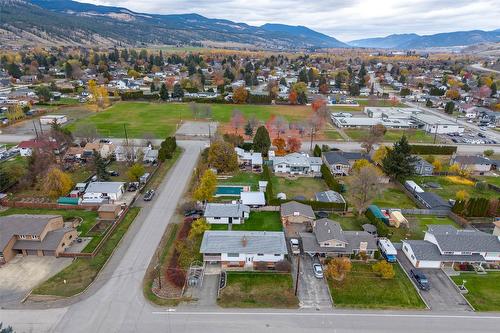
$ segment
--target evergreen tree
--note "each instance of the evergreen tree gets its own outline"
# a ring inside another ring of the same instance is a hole
[[[178,83],[174,85],[172,94],[172,98],[183,98],[184,96],[184,92],[180,84]]]
[[[248,121],[246,125],[245,124],[244,132],[245,130],[245,135],[250,136],[254,135],[253,134],[253,129],[252,124]]]
[[[166,86],[163,82],[160,88],[159,94],[161,99],[163,100],[167,100],[169,97],[168,91]]]
[[[445,113],[450,114],[452,114],[454,110],[455,106],[454,102],[450,101],[448,101],[445,106],[445,110],[444,108]]]
[[[253,145],[254,149],[256,152],[260,152],[265,156],[267,156],[268,152],[269,149],[271,145],[271,141],[269,135],[269,134],[265,126],[260,126],[257,130],[253,140]]]
[[[383,171],[388,175],[395,178],[401,182],[415,173],[414,165],[417,159],[417,158],[411,155],[411,148],[405,135],[403,135],[399,141],[395,142],[394,147],[390,150],[386,156],[382,161]]]
[[[98,181],[106,181],[110,179],[109,175],[106,170],[106,164],[100,153],[95,150],[94,150],[93,154],[94,158],[94,163],[96,175]]]

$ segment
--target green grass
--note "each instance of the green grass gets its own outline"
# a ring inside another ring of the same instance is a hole
[[[343,141],[343,137],[335,130],[326,130],[323,132],[325,136],[328,140],[334,140]]]
[[[425,306],[409,279],[404,273],[398,264],[394,264],[395,276],[393,279],[382,279],[372,272],[371,265],[362,263],[354,262],[352,265],[352,271],[348,273],[345,279],[341,282],[330,280],[328,281],[333,300],[335,307],[375,309],[423,309]]]
[[[415,204],[405,193],[398,189],[390,186],[386,186],[373,202],[373,204],[378,206],[381,208],[416,208]]]
[[[94,113],[84,119],[79,119],[75,123],[68,125],[69,130],[74,130],[77,123],[91,123],[95,124],[100,134],[107,137],[124,137],[124,125],[126,125],[128,136],[134,138],[141,138],[146,134],[150,134],[158,138],[162,138],[171,135],[175,132],[177,124],[182,120],[192,120],[193,116],[187,103],[159,103],[137,102],[120,102],[103,111]],[[212,119],[222,123],[226,123],[230,122],[232,111],[236,109],[240,111],[244,116],[247,119],[253,116],[262,121],[266,121],[273,115],[282,116],[289,121],[300,121],[306,119],[312,112],[310,107],[304,106],[264,105],[247,105],[216,104],[211,105],[212,111]]]
[[[417,143],[432,143],[435,138],[431,135],[427,134],[424,130],[404,131],[406,130],[388,129],[383,138],[383,141],[392,142],[398,141],[404,133],[410,142]],[[370,133],[365,129],[345,129],[346,134],[354,141],[360,141]]]
[[[38,286],[33,290],[33,294],[46,295],[51,295],[63,297],[69,297],[77,294],[85,290],[92,282],[105,264],[139,212],[140,208],[131,208],[124,219],[114,231],[110,238],[106,242],[97,255],[92,259],[77,259],[60,272]]]
[[[225,179],[219,179],[218,182],[219,185],[246,185],[246,186],[250,185],[254,191],[258,190],[258,183],[261,179],[261,178],[260,174],[242,171],[239,171],[229,178]]]
[[[389,99],[379,99],[375,100],[363,99],[355,99],[356,102],[361,106],[385,107],[406,107],[408,106],[402,103],[398,102],[394,106],[392,101]],[[368,104],[372,103],[372,105]]]
[[[452,278],[457,285],[461,285],[464,279],[466,280],[465,287],[468,289],[469,293],[465,295],[467,299],[477,311],[500,311],[500,272],[489,272],[485,275],[478,275],[474,273],[462,273],[458,276],[453,276]]]
[[[328,190],[328,189],[324,181],[321,179],[309,177],[300,177],[293,179],[289,179],[282,177],[274,176],[272,179],[274,193],[277,194],[282,192],[286,194],[287,199],[291,199],[297,196],[304,196],[308,200],[315,199],[315,193],[318,192]]]
[[[490,184],[495,185],[500,187],[500,176],[479,176],[478,179],[482,181],[485,181]]]
[[[290,274],[263,273],[261,272],[250,273],[242,272],[227,272],[227,286],[222,290],[217,302],[221,307],[252,308],[296,308],[298,305],[298,299],[294,295],[292,278]]]
[[[146,186],[144,190],[145,191],[149,190],[150,189],[156,189],[161,183],[171,168],[176,162],[179,158],[180,157],[183,150],[182,148],[178,147],[174,153],[172,154],[172,158],[160,164],[159,168],[149,181]]]
[[[424,234],[427,229],[427,226],[432,224],[443,225],[451,225],[459,229],[461,228],[454,221],[447,217],[441,217],[430,215],[405,215],[405,216],[409,223],[409,228],[402,227],[398,228],[388,227],[392,235],[389,238],[394,242],[399,242],[403,239],[415,239],[420,240],[424,238]]]
[[[421,186],[425,183],[433,182],[440,184],[441,188],[440,189],[426,188],[422,188],[426,191],[433,192],[439,195],[445,199],[456,199],[456,193],[459,191],[464,190],[472,197],[479,197],[494,198],[498,197],[498,192],[489,189],[482,191],[477,189],[473,186],[461,184],[454,183],[446,178],[446,176],[430,176],[426,177],[420,176],[415,176],[411,178],[411,179]]]
[[[329,218],[334,221],[338,222],[341,226],[343,230],[349,231],[353,231],[362,230],[362,225],[368,223],[369,223],[369,221],[364,215],[356,216],[342,216],[335,214],[331,214]]]
[[[48,103],[46,103],[50,106],[56,106],[71,105],[75,105],[80,104],[79,100],[78,99],[65,97],[66,98],[60,98],[59,100],[55,100]]]
[[[280,218],[280,212],[251,212],[249,217],[244,224],[232,224],[232,230],[239,231],[282,231],[283,227]],[[211,224],[211,230],[228,230],[228,224]]]

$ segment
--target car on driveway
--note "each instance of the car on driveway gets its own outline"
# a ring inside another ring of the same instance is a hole
[[[155,192],[154,190],[148,190],[144,196],[144,201],[151,201],[154,196]]]
[[[430,285],[428,280],[426,276],[421,272],[417,271],[419,270],[411,269],[410,274],[411,276],[415,281],[418,287],[422,290],[426,290],[426,291],[430,289]]]
[[[323,273],[323,269],[320,263],[314,263],[313,266],[313,271],[316,278],[321,279],[322,279],[324,275]]]

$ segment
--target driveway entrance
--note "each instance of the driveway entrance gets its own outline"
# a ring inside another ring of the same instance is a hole
[[[318,308],[320,309],[332,307],[330,294],[325,279],[319,279],[315,277],[312,266],[314,261],[310,256],[306,254],[301,255],[298,292],[299,304],[301,308]],[[293,261],[293,266],[292,273],[295,281],[298,261],[298,256],[293,256],[292,263]]]

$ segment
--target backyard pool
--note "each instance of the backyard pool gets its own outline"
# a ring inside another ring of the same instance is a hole
[[[240,193],[243,192],[250,191],[250,186],[231,186],[225,185],[227,186],[217,186],[215,196],[240,196]]]

